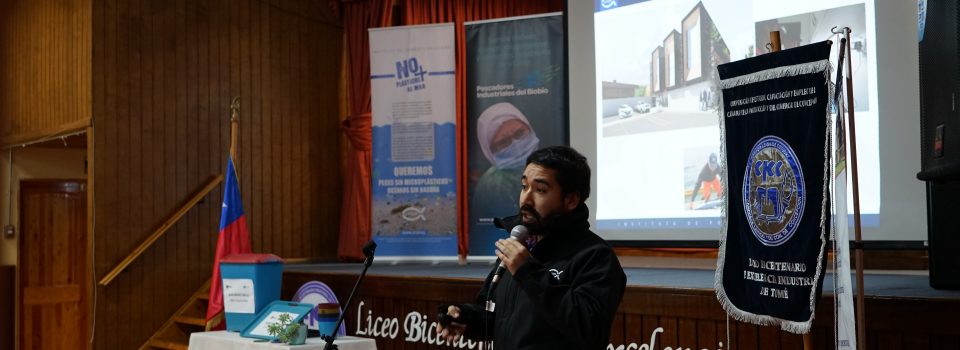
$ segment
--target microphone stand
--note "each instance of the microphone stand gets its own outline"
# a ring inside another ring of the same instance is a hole
[[[363,253],[365,254],[366,258],[363,263],[364,267],[351,292],[344,307],[344,312],[341,313],[335,326],[332,330],[330,335],[325,335],[321,337],[325,342],[324,350],[338,350],[338,345],[333,344],[339,329],[345,317],[345,315],[357,290],[369,267],[371,266],[374,259],[374,252],[377,244],[371,239],[363,248]]]

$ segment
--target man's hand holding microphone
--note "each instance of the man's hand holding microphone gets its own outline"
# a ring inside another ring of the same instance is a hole
[[[491,283],[494,287],[505,270],[509,270],[512,275],[525,263],[530,254],[524,243],[529,236],[529,231],[524,225],[518,225],[511,230],[511,236],[506,239],[500,239],[495,244],[497,248],[496,255],[500,261]],[[454,305],[448,305],[444,311],[443,306],[439,311],[439,320],[436,331],[444,340],[452,342],[457,341],[462,336],[466,329],[466,325],[460,321],[461,312],[460,308]]]

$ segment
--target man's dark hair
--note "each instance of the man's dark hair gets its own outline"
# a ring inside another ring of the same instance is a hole
[[[556,179],[560,186],[564,195],[574,192],[579,194],[581,203],[585,202],[590,193],[590,183],[591,171],[585,157],[574,149],[567,146],[550,146],[538,150],[532,153],[526,160],[526,165],[533,163],[555,171]]]

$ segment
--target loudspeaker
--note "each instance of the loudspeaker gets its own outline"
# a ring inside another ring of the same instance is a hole
[[[921,171],[916,175],[921,181],[960,181],[960,47],[958,47],[958,19],[960,11],[956,0],[927,0],[926,10],[922,16],[919,49],[920,75],[921,138],[922,144]]]
[[[930,274],[930,284],[932,288],[960,290],[960,238],[960,223],[957,219],[960,206],[960,183],[947,183],[927,182],[928,241]]]

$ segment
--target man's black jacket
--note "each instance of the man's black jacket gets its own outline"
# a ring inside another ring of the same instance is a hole
[[[494,313],[484,312],[483,306],[487,298],[492,271],[477,297],[477,304],[461,304],[461,320],[467,324],[466,337],[477,340],[494,340],[494,349],[605,349],[608,343],[611,325],[625,288],[626,276],[613,250],[605,241],[589,230],[587,206],[581,204],[571,215],[561,218],[551,226],[552,230],[533,247],[530,258],[512,275],[507,271],[496,286],[490,299],[495,303]],[[511,230],[519,221],[517,217],[502,219],[503,229]]]

